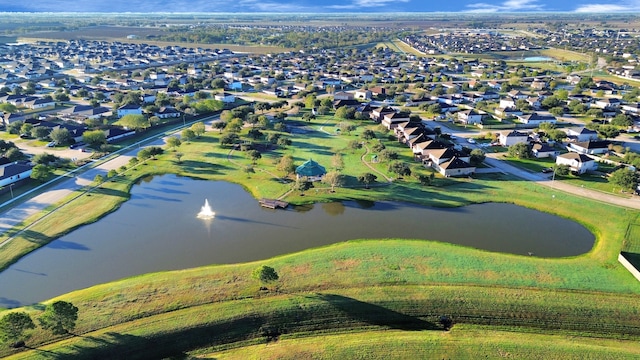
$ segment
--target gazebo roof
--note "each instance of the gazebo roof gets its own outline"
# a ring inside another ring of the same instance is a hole
[[[296,174],[300,176],[305,176],[309,177],[316,176],[321,176],[326,174],[326,169],[313,160],[309,160],[304,163],[296,168]]]

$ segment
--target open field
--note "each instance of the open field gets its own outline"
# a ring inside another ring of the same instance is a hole
[[[619,341],[584,339],[554,335],[522,334],[490,330],[489,328],[463,325],[448,333],[436,331],[367,331],[359,333],[317,335],[312,338],[290,338],[282,336],[278,342],[250,346],[243,348],[201,355],[195,354],[197,358],[228,360],[232,359],[366,359],[401,359],[414,358],[433,359],[494,358],[543,359],[633,359],[640,356],[639,350],[630,342]]]

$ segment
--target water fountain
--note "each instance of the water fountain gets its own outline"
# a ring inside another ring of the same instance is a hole
[[[215,212],[213,212],[209,204],[207,199],[205,199],[205,203],[204,206],[202,206],[201,210],[197,215],[198,218],[207,219],[211,219],[215,216]]]

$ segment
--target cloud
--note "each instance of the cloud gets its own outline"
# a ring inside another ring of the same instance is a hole
[[[538,0],[507,0],[498,5],[483,3],[478,3],[466,5],[470,12],[507,12],[530,11],[541,11],[545,9],[545,5],[538,4]]]
[[[637,11],[640,7],[640,0],[635,0],[637,1],[619,3],[617,4],[590,4],[582,5],[575,9],[574,12],[589,13],[596,13],[619,12],[633,12]]]
[[[390,4],[403,3],[407,3],[411,0],[353,0],[351,4],[338,5],[334,5],[326,6],[326,8],[333,9],[363,9],[369,8],[384,7]]]

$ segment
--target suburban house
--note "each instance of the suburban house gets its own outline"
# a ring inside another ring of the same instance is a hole
[[[17,162],[12,162],[0,165],[0,187],[4,187],[18,182],[25,179],[29,178],[31,174],[33,166],[27,161],[19,161]]]
[[[550,115],[542,115],[535,112],[530,114],[518,115],[517,118],[522,123],[529,125],[537,126],[543,123],[556,124],[557,120],[554,116]]]
[[[301,165],[297,167],[295,171],[297,179],[304,178],[310,181],[318,181],[322,180],[322,178],[326,173],[326,169],[320,165],[316,162],[310,159]]]
[[[499,142],[501,146],[507,147],[515,144],[522,143],[529,143],[529,137],[527,133],[519,132],[520,131],[512,130],[514,131],[500,133],[499,138]]]
[[[154,112],[154,116],[158,116],[157,117],[162,119],[171,118],[176,118],[181,116],[181,112],[178,110],[172,107],[161,107],[158,111]]]
[[[559,151],[556,150],[548,144],[546,143],[536,143],[532,145],[532,147],[531,151],[534,157],[539,158],[546,158],[550,157],[554,158],[559,155]]]
[[[582,174],[588,171],[592,171],[597,169],[597,164],[595,160],[585,154],[581,154],[573,152],[568,152],[570,153],[563,154],[556,157],[556,165],[568,165],[571,171]]]
[[[410,121],[409,114],[407,113],[400,113],[392,112],[394,113],[389,113],[384,115],[382,120],[381,123],[383,125],[388,129],[393,129],[395,128],[401,123]]]
[[[412,146],[412,150],[415,156],[420,159],[428,159],[429,153],[434,150],[446,149],[449,146],[437,140],[428,139],[421,142],[414,142]]]
[[[355,90],[354,97],[355,99],[370,100],[372,97],[372,92],[369,90],[365,89]]]
[[[458,119],[459,120],[465,124],[473,125],[477,124],[481,124],[482,122],[483,115],[479,113],[475,110],[474,109],[471,109],[467,110],[461,111],[457,113]]]
[[[597,140],[593,141],[589,140],[589,141],[582,142],[568,143],[567,149],[571,152],[575,152],[583,154],[603,154],[609,152],[609,147],[610,141],[599,141]]]
[[[134,104],[126,104],[117,109],[117,115],[119,118],[128,115],[142,115],[142,108],[140,105]]]
[[[476,167],[471,165],[467,162],[455,156],[449,160],[439,164],[434,163],[433,166],[439,173],[446,177],[455,176],[467,176],[472,174],[476,171]]]
[[[499,108],[504,109],[506,109],[515,108],[516,106],[515,100],[512,98],[501,98],[499,104]]]
[[[567,137],[577,142],[584,142],[592,140],[598,140],[598,135],[597,131],[588,129],[583,127],[576,129],[567,129]]]
[[[354,100],[354,94],[346,92],[338,92],[334,94],[334,100]]]
[[[235,95],[229,93],[223,92],[223,93],[214,95],[214,99],[218,101],[222,101],[224,103],[231,103],[235,102],[236,98]]]
[[[621,103],[620,99],[614,98],[599,98],[601,99],[596,99],[593,105],[595,107],[603,109],[616,109],[620,107]]]
[[[469,156],[453,148],[445,148],[443,149],[437,149],[433,150],[428,153],[428,157],[429,161],[433,164],[441,164],[450,160],[455,157],[456,157],[469,163],[470,158]]]

